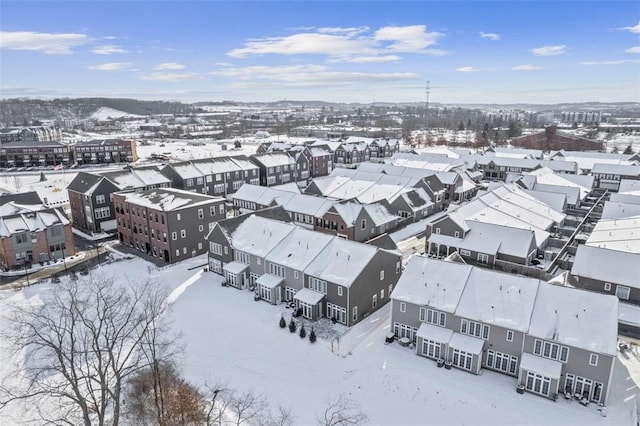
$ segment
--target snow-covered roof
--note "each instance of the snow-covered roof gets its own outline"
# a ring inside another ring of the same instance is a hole
[[[395,221],[398,217],[392,214],[381,204],[368,204],[363,206],[364,210],[368,213],[372,220],[375,226],[380,226],[387,223]]]
[[[640,254],[635,253],[631,253],[585,245],[579,245],[575,257],[571,272],[573,276],[590,278],[595,280],[628,286],[634,288],[640,288],[640,282],[637,277],[640,277]]]
[[[532,189],[539,190],[546,190],[541,188],[546,188],[550,192],[557,192],[559,191],[552,188],[563,187],[567,187],[578,189],[580,200],[584,199],[589,193],[593,187],[593,176],[588,177],[575,180],[576,176],[568,174],[559,174],[548,168],[545,167],[531,172],[529,174],[536,177],[536,186],[540,186],[540,189],[536,187]],[[568,200],[569,204],[577,204]]]
[[[191,179],[204,176],[204,173],[196,167],[190,162],[183,162],[179,163],[173,163],[170,165],[175,171],[182,179]]]
[[[252,158],[266,167],[274,167],[288,165],[295,165],[295,159],[285,153],[270,153],[268,154],[262,154],[253,156]]]
[[[256,281],[257,285],[272,289],[276,287],[282,283],[283,282],[283,278],[269,274],[262,274]]]
[[[496,224],[469,221],[468,224],[470,231],[462,238],[458,238],[434,233],[430,235],[429,240],[430,243],[442,244],[472,251],[494,255],[499,254],[517,257],[524,259],[530,254],[530,248],[533,241],[535,246],[535,235],[533,231],[509,227]]]
[[[54,225],[68,225],[70,222],[59,208],[46,208],[38,211],[23,212],[11,215],[0,217],[0,237],[9,237],[15,234],[25,232],[40,231]]]
[[[224,198],[195,193],[188,191],[171,188],[157,188],[143,191],[144,192],[124,192],[120,193],[128,203],[152,209],[164,211],[172,211],[206,205],[216,202],[223,201]]]
[[[231,238],[234,250],[237,250],[263,258],[284,239],[284,237],[294,230],[296,226],[290,223],[286,223],[268,219],[255,215],[251,215],[240,224],[232,233]]]
[[[541,159],[543,156],[543,150],[538,150],[519,148],[508,148],[494,147],[490,150],[485,152],[485,155],[490,156],[502,157],[511,158],[526,158]]]
[[[437,326],[423,322],[418,329],[416,336],[422,338],[426,340],[430,340],[435,342],[448,344],[454,332],[450,329],[442,327]]]
[[[626,193],[623,194],[619,193],[612,193],[608,201],[621,203],[626,204],[631,204],[640,205],[640,191],[638,191],[636,196],[632,194]]]
[[[287,201],[284,206],[287,211],[319,217],[324,215],[331,207],[335,203],[320,197],[303,194],[296,194]]]
[[[614,201],[605,201],[604,208],[602,214],[601,219],[621,219],[640,215],[640,197],[638,197],[637,203],[629,203]]]
[[[640,166],[636,165],[626,164],[617,164],[595,163],[591,171],[593,175],[594,174],[607,174],[625,176],[640,176]]]
[[[540,281],[537,279],[507,274],[480,268],[473,268],[468,278],[455,312],[457,316],[518,331],[526,332],[529,327],[529,323]]]
[[[376,254],[378,249],[372,246],[351,241],[335,237],[321,252],[305,270],[305,274],[343,286],[350,287],[363,270],[364,270]]]
[[[303,288],[294,295],[294,299],[295,299],[313,306],[317,304],[324,298],[324,294],[313,290],[308,288]]]
[[[633,195],[640,196],[640,180],[626,179],[621,179],[620,182],[618,192],[620,194],[628,194]]]
[[[521,358],[520,368],[529,371],[543,375],[543,376],[558,380],[560,379],[562,368],[562,363],[557,361],[537,356],[524,352]]]
[[[609,249],[624,252],[640,254],[640,206],[630,205],[631,207],[635,207],[637,211],[637,215],[632,217],[608,219],[601,219],[597,223],[585,244],[590,246]],[[640,265],[638,271],[640,273]]]
[[[578,190],[572,191],[574,188],[562,187],[542,188],[534,190],[523,190],[523,192],[537,199],[557,211],[564,211],[567,204],[571,204],[575,205],[577,201]],[[573,202],[568,202],[568,196],[566,192],[573,192],[575,197],[571,197]]]
[[[543,283],[539,286],[538,293],[531,317],[531,323],[528,334],[535,337],[599,353],[615,356],[617,352],[618,306],[618,299],[614,296]]]
[[[223,266],[223,270],[237,275],[240,274],[248,269],[249,265],[240,262],[234,261],[227,263]]]
[[[423,306],[429,306],[441,311],[453,313],[458,305],[462,292],[472,269],[470,265],[441,261],[418,255],[414,255],[408,261],[403,272],[392,293],[391,297],[396,300]]]
[[[274,263],[300,271],[304,270],[335,237],[330,235],[316,232],[299,227],[295,227],[292,231],[287,234],[269,253],[266,257],[266,261]]]
[[[455,332],[454,332],[449,341],[449,346],[454,349],[458,349],[467,353],[478,355],[482,352],[484,345],[484,340],[474,337]]]

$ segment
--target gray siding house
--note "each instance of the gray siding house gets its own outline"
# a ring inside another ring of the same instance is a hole
[[[414,256],[409,261],[392,295],[392,314],[391,325],[396,337],[408,343],[413,342],[417,354],[475,374],[484,368],[516,377],[518,388],[553,400],[562,392],[569,398],[578,398],[587,402],[606,403],[612,368],[616,352],[618,301],[613,297],[600,295],[566,287],[554,286],[535,279],[504,274],[467,265],[437,260],[422,256]]]

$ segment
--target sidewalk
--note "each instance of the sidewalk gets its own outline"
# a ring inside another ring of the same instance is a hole
[[[66,257],[64,261],[60,260],[50,265],[41,266],[38,264],[27,270],[26,274],[24,270],[16,271],[4,272],[0,274],[5,277],[19,276],[19,278],[11,282],[0,284],[0,288],[4,289],[11,288],[17,289],[49,279],[52,275],[58,275],[80,270],[80,265],[90,262],[100,256],[100,261],[106,260],[110,250],[106,247],[101,246],[97,249],[92,249],[83,251],[79,251],[73,256]]]

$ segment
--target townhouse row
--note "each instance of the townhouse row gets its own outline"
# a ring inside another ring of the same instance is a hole
[[[392,304],[391,326],[395,335],[413,342],[418,355],[476,374],[484,368],[514,377],[516,385],[529,392],[554,400],[560,394],[590,402],[606,404],[616,355],[618,307],[617,298],[576,289],[554,285],[535,279],[505,274],[464,264],[438,260],[417,255],[410,259],[391,296]]]
[[[216,222],[207,236],[209,245],[208,262],[211,271],[224,276],[227,285],[241,289],[248,289],[255,292],[257,297],[273,304],[285,302],[294,304],[303,317],[313,320],[326,317],[348,326],[354,325],[389,301],[389,297],[401,274],[401,255],[396,252],[312,231],[292,224],[288,214],[280,207],[275,207]]]

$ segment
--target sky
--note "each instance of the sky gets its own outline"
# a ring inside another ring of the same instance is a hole
[[[293,1],[55,1],[0,1],[0,97],[119,97],[190,102],[231,100],[235,101],[318,100],[333,102],[426,102],[443,103],[497,103],[640,102],[640,3],[636,1],[394,1]]]

